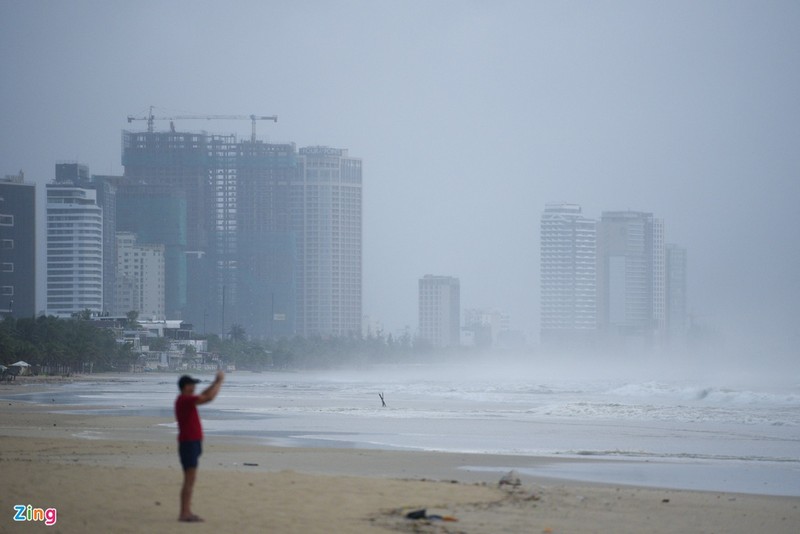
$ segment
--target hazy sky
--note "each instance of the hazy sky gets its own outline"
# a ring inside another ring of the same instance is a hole
[[[42,185],[53,178],[55,161],[75,160],[88,164],[94,173],[121,173],[120,134],[130,114],[144,115],[151,104],[162,114],[278,114],[278,124],[260,122],[260,135],[270,140],[343,147],[364,160],[364,312],[394,331],[417,322],[417,278],[427,273],[459,276],[463,307],[493,307],[510,312],[513,326],[536,338],[539,314],[539,218],[546,202],[565,201],[581,204],[589,216],[620,209],[651,211],[666,221],[667,240],[685,245],[689,252],[691,309],[705,322],[724,330],[754,323],[775,342],[800,344],[800,205],[800,3],[793,1],[580,2],[330,1],[308,2],[53,2],[0,0],[0,174],[24,170],[28,178]],[[249,135],[249,122],[179,123],[177,128]]]

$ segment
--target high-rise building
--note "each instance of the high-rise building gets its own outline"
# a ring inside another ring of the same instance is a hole
[[[209,135],[204,133],[168,132],[134,132],[124,131],[122,159],[125,177],[130,183],[164,186],[169,186],[183,192],[186,200],[186,222],[187,246],[189,250],[206,250],[209,242],[209,233],[213,228],[213,220],[208,213],[216,208],[212,202],[214,190],[211,183],[209,156]]]
[[[35,227],[35,185],[24,181],[24,174],[20,171],[19,175],[10,175],[0,180],[0,316],[7,315],[18,317],[32,317],[36,314],[35,285],[35,262],[36,250]]]
[[[147,132],[123,132],[123,162],[127,183],[118,202],[119,229],[137,233],[140,242],[157,242],[142,229],[147,223],[140,220],[130,224],[132,208],[142,213],[146,207],[127,208],[130,187],[168,187],[181,192],[185,199],[185,245],[184,249],[186,300],[180,318],[204,327],[204,331],[225,332],[234,322],[243,326],[248,334],[256,337],[360,335],[361,329],[361,273],[362,221],[361,160],[349,157],[346,150],[315,146],[297,151],[293,144],[269,144],[253,139],[238,141],[235,136],[151,131]],[[167,272],[167,316],[171,316],[175,280],[171,274],[170,246],[166,243]],[[162,225],[167,210],[159,208],[146,218]]]
[[[238,160],[243,143],[237,142],[236,136],[210,135],[208,138],[207,161],[210,190],[209,205],[206,222],[210,225],[208,233],[209,286],[210,308],[220,310],[220,331],[225,335],[233,323],[242,323],[239,314],[240,297],[246,293],[247,289],[239,284],[238,256],[239,246],[237,207],[239,198],[238,191]]]
[[[237,310],[238,321],[249,334],[258,337],[290,337],[296,334],[296,288],[297,250],[296,235],[292,226],[291,190],[296,181],[298,170],[298,155],[294,144],[257,143],[242,143],[237,164],[237,227],[239,235],[238,260],[239,286],[245,290],[239,294]]]
[[[597,296],[596,221],[583,216],[580,206],[572,204],[548,204],[542,216],[540,230],[541,262],[541,338],[543,343],[580,343],[590,340],[597,331]]]
[[[95,190],[97,205],[103,208],[103,311],[110,312],[114,310],[116,262],[116,190],[118,177],[107,176],[103,177],[92,176],[91,179],[88,166],[72,162],[70,163],[57,163],[55,169],[55,183],[62,185],[71,185]]]
[[[103,250],[104,310],[109,313],[116,308],[115,296],[116,278],[116,257],[117,205],[118,187],[122,180],[122,176],[102,175],[92,175],[90,184],[97,192],[98,205],[103,208]]]
[[[131,311],[137,311],[141,319],[156,320],[165,320],[165,259],[164,255],[165,247],[161,244],[147,244],[137,243],[136,235],[129,232],[117,232],[116,236],[117,244],[117,253],[116,300],[117,304],[116,315],[123,315]]]
[[[349,157],[347,150],[316,146],[303,148],[299,152],[299,170],[292,188],[292,225],[297,241],[297,331],[302,336],[337,336],[361,334],[362,307],[362,164],[360,159]]]
[[[215,155],[225,151],[217,144],[213,144],[209,134],[182,132],[135,132],[123,131],[122,160],[126,184],[118,205],[119,229],[136,233],[141,243],[164,243],[166,262],[166,313],[169,318],[180,319],[196,324],[206,321],[209,331],[221,333],[222,288],[218,282],[214,235],[227,232],[227,228],[215,226],[218,217],[230,216],[230,197],[233,192],[233,185],[216,183],[220,175],[224,178],[231,176],[227,167],[218,173]],[[192,252],[192,272],[204,279],[187,281],[186,252]],[[189,285],[199,290],[189,296],[187,289]]]
[[[167,314],[197,324],[203,324],[212,332],[225,332],[231,324],[251,320],[248,326],[263,326],[261,333],[273,324],[264,317],[256,317],[249,305],[265,280],[257,279],[257,287],[242,286],[240,282],[240,250],[249,250],[250,244],[242,241],[239,230],[240,217],[238,211],[242,196],[238,193],[240,171],[245,172],[244,181],[258,171],[257,165],[263,162],[251,145],[265,146],[259,142],[239,142],[234,135],[213,135],[201,132],[123,132],[123,163],[128,183],[150,187],[171,188],[181,193],[185,199],[184,220],[185,242],[179,261],[167,242]],[[154,241],[138,228],[129,226],[124,229],[136,232],[141,241]],[[161,212],[160,220],[167,212]],[[191,271],[191,279],[185,275]]]
[[[102,313],[103,306],[103,209],[97,204],[97,190],[68,184],[51,183],[46,186],[47,241],[46,298],[47,313],[59,316],[68,316],[88,310],[94,313]]]
[[[196,302],[189,302],[188,296],[186,212],[187,208],[185,195],[183,191],[173,186],[145,183],[127,183],[119,186],[117,209],[117,227],[119,231],[135,233],[138,244],[163,245],[165,262],[165,314],[168,319],[201,320],[206,304],[205,297],[207,293],[206,279],[199,280],[195,292]]]
[[[666,283],[665,287],[666,299],[666,315],[667,333],[670,341],[676,341],[686,334],[688,327],[687,288],[687,253],[686,249],[675,244],[666,244]]]
[[[425,275],[419,282],[419,337],[434,347],[439,348],[443,347],[456,346],[460,345],[460,284],[457,278],[446,276]]]
[[[598,320],[601,330],[612,336],[636,336],[658,341],[664,336],[666,323],[664,222],[650,213],[622,211],[618,212],[603,212],[598,228],[597,238],[598,254]]]

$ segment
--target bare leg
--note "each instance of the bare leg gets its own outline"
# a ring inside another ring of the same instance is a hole
[[[191,510],[191,500],[196,477],[197,467],[193,468],[184,469],[184,480],[180,495],[181,501],[181,506],[179,520],[190,520],[193,516]]]

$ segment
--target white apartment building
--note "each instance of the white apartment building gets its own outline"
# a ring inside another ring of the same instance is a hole
[[[165,320],[165,246],[160,244],[139,244],[133,232],[116,232],[117,250],[115,298],[117,308],[116,315],[123,315],[130,311],[138,311],[140,319],[156,321]]]
[[[298,164],[300,168],[292,188],[292,226],[297,239],[297,333],[302,336],[340,336],[361,334],[362,308],[362,163],[360,159],[349,157],[347,150],[324,147],[306,147],[299,150]]]
[[[47,219],[46,254],[47,259],[46,276],[46,306],[48,314],[64,317],[87,310],[96,313],[102,312],[103,302],[103,210],[97,204],[96,190],[62,184],[48,184],[46,188],[46,215]]]
[[[596,245],[596,220],[583,217],[581,207],[576,204],[547,204],[541,219],[540,231],[541,263],[541,336],[543,342],[567,343],[584,339],[594,334],[597,328]]]
[[[426,275],[419,280],[419,337],[438,349],[442,347],[456,346],[460,345],[460,283],[457,277]]]

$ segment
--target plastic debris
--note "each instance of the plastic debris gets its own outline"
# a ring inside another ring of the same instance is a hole
[[[415,520],[443,521],[456,522],[459,520],[452,516],[444,516],[436,514],[427,515],[427,509],[420,509],[407,513],[405,517],[408,519]]]
[[[421,510],[417,510],[407,513],[405,517],[408,519],[417,520],[426,518],[426,509],[419,509]]]

